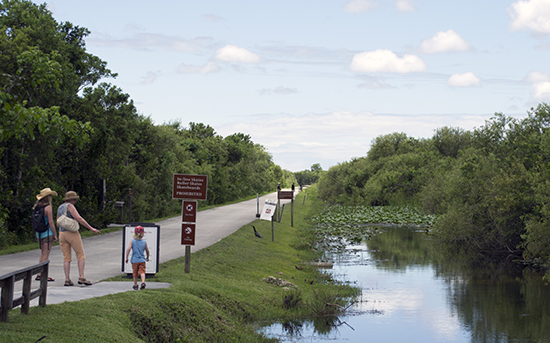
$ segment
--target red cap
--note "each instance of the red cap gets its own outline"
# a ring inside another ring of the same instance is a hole
[[[144,228],[141,226],[136,226],[135,229],[135,234],[145,233],[144,232]]]

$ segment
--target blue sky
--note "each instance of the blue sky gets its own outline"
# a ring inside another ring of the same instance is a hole
[[[158,124],[180,120],[185,127],[190,121],[208,124],[224,137],[237,132],[249,134],[254,142],[263,145],[273,156],[274,162],[291,171],[308,170],[313,163],[320,163],[325,170],[336,164],[365,155],[376,136],[396,132],[403,132],[414,138],[431,137],[435,129],[444,126],[460,127],[469,130],[481,126],[496,112],[520,118],[539,103],[550,102],[550,0],[474,0],[451,1],[435,0],[299,0],[164,1],[119,0],[84,2],[69,0],[51,0],[46,3],[56,19],[87,28],[92,32],[86,41],[88,51],[106,61],[110,69],[119,74],[118,78],[105,80],[119,87],[133,99],[140,114],[151,117]]]

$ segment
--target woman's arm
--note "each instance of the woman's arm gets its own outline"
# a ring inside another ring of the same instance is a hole
[[[55,226],[53,220],[52,207],[51,205],[47,205],[44,209],[44,211],[48,219],[48,223],[51,230],[53,234],[54,238],[54,242],[58,241],[57,240],[57,234]]]
[[[68,209],[72,217],[76,220],[81,224],[95,233],[100,233],[100,231],[94,228],[82,217],[81,217],[73,204],[69,204],[68,207]]]

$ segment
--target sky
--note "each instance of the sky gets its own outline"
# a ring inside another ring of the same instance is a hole
[[[107,62],[109,68],[118,74],[117,78],[102,80],[117,86],[131,97],[140,114],[149,117],[157,124],[179,121],[186,128],[191,122],[208,124],[222,137],[240,132],[250,135],[253,142],[264,146],[281,168],[296,172],[307,169],[317,162],[324,169],[366,155],[375,137],[400,131],[413,138],[430,138],[439,127],[458,127],[468,130],[483,126],[496,112],[521,119],[540,102],[550,102],[550,0],[463,0],[459,1],[439,0],[162,0],[97,0],[91,1],[51,0],[46,2],[55,19],[89,29],[91,33],[86,39],[86,50]]]

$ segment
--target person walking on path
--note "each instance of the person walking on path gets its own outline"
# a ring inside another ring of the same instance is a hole
[[[70,265],[72,258],[71,248],[74,250],[76,255],[78,266],[79,275],[78,284],[82,284],[87,286],[93,284],[84,277],[85,255],[81,237],[79,231],[73,232],[67,230],[60,226],[59,227],[59,239],[60,245],[63,255],[63,267],[65,275],[65,286],[74,286],[74,284],[70,278]],[[83,218],[79,214],[75,206],[74,206],[79,198],[78,194],[73,191],[69,191],[65,194],[64,203],[60,205],[57,211],[57,218],[58,218],[65,214],[70,218],[75,219],[79,223],[97,234],[101,232],[94,228]]]
[[[145,280],[146,264],[149,260],[149,255],[150,255],[148,247],[147,242],[142,240],[144,236],[144,228],[141,226],[136,226],[135,231],[133,235],[133,240],[130,242],[126,252],[126,263],[128,263],[128,259],[130,251],[132,251],[132,256],[131,260],[133,273],[133,280],[134,282],[133,289],[136,290],[138,289],[138,276],[141,277],[141,289],[146,288]],[[146,256],[143,254],[146,253]]]
[[[39,194],[35,196],[37,200],[33,206],[33,210],[39,209],[43,206],[43,219],[45,222],[47,229],[43,232],[36,232],[36,236],[39,242],[41,253],[39,260],[40,263],[48,260],[53,243],[53,242],[57,242],[57,234],[53,220],[52,199],[52,195],[58,196],[58,193],[48,188],[46,188],[41,190]],[[37,274],[36,280],[41,280],[41,274]],[[52,277],[48,277],[48,281],[55,281]]]

